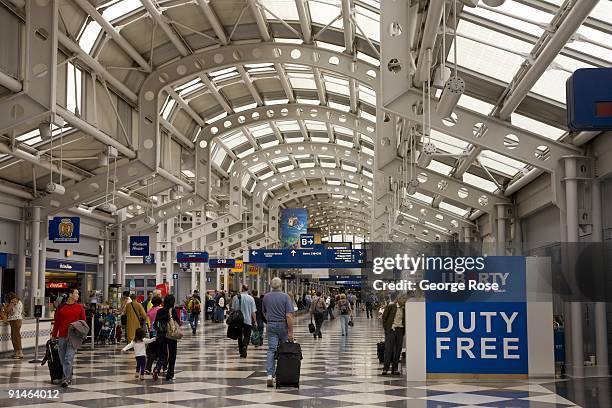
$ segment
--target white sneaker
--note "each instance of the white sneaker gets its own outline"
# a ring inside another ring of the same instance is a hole
[[[268,375],[267,378],[267,387],[272,387],[274,386],[274,382],[273,377],[272,375]]]

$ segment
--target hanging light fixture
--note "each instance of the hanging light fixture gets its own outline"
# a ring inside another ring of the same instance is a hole
[[[60,195],[64,195],[66,190],[62,184],[63,155],[63,126],[61,127],[60,132],[60,153],[59,176],[59,183],[55,183],[53,180],[53,141],[51,133],[50,123],[41,123],[40,129],[41,135],[48,130],[48,140],[50,140],[50,161],[51,165],[50,174],[50,180],[45,189],[47,193],[52,194]]]

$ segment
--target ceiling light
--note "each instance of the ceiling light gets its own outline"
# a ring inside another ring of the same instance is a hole
[[[39,124],[39,130],[40,136],[43,140],[47,140],[51,139],[52,136],[51,125],[49,122],[43,122]]]
[[[483,0],[483,2],[487,5],[491,7],[497,7],[503,5],[505,2],[505,0]]]
[[[49,182],[46,186],[46,192],[50,194],[54,194],[61,195],[65,194],[65,187],[62,185],[57,183],[51,182]]]
[[[143,220],[145,224],[151,225],[155,225],[156,223],[155,219],[153,217],[147,216]]]
[[[95,207],[98,209],[106,212],[113,213],[117,211],[117,207],[115,204],[107,202],[105,202]]]
[[[437,112],[442,118],[446,118],[450,117],[457,105],[461,96],[463,95],[465,88],[465,81],[457,76],[453,76],[445,83],[443,91],[436,107]]]

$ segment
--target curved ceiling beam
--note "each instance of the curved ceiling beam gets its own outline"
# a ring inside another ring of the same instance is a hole
[[[255,125],[271,121],[302,120],[309,120],[329,123],[333,125],[341,126],[374,138],[376,134],[376,124],[372,122],[362,118],[355,114],[324,106],[303,104],[284,104],[280,105],[263,106],[233,114],[218,120],[203,128],[196,141],[203,140],[212,140],[213,137],[221,138],[225,135],[243,127]]]
[[[139,122],[140,142],[143,148],[138,151],[139,159],[155,163],[157,152],[153,147],[160,134],[159,101],[163,88],[186,78],[192,78],[209,71],[213,71],[240,64],[258,63],[267,62],[297,64],[319,68],[327,71],[338,72],[357,81],[367,84],[374,89],[378,88],[377,67],[361,61],[356,61],[349,55],[311,46],[273,43],[232,45],[214,49],[203,50],[181,58],[161,67],[147,77],[142,86],[139,97]],[[210,198],[210,140],[201,137],[196,144],[196,192],[206,199]]]

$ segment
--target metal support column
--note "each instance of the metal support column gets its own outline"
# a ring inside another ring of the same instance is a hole
[[[22,212],[22,219],[19,223],[18,257],[18,261],[16,275],[16,292],[19,297],[23,299],[24,298],[25,282],[26,256],[26,231],[27,227],[26,216],[26,208]]]
[[[505,205],[497,205],[497,232],[496,241],[497,245],[496,254],[499,256],[506,256],[506,228]]]
[[[221,270],[219,269],[215,269],[216,275],[216,289],[217,291],[221,291]]]
[[[578,190],[577,167],[577,162],[575,157],[565,157],[565,174],[566,208],[567,236],[568,249],[570,249],[579,241],[578,232],[579,227],[578,212]],[[575,377],[584,377],[584,355],[583,332],[582,306],[581,302],[573,301],[570,306],[571,314],[571,328],[572,360],[572,375]]]
[[[472,237],[472,232],[471,227],[463,227],[463,234],[464,242],[467,243],[471,243]]]
[[[31,267],[30,292],[30,315],[33,315],[35,302],[35,298],[40,297],[40,289],[38,285],[39,279],[39,268],[40,246],[40,227],[41,207],[33,207],[31,214],[32,215],[31,220],[32,224],[31,229]]]
[[[117,282],[123,286],[125,286],[125,277],[123,274],[123,269],[122,265],[123,261],[123,226],[120,224],[117,226],[116,237],[115,269]]]
[[[595,325],[596,355],[597,368],[599,376],[608,376],[609,372],[608,357],[607,315],[606,304],[601,298],[595,303],[594,312]],[[599,179],[593,179],[591,186],[591,205],[592,227],[593,229],[591,238],[592,242],[602,245],[602,208],[601,183]]]
[[[109,285],[111,280],[110,269],[110,241],[108,237],[109,236],[105,236],[104,242],[103,257],[103,285],[102,289],[103,293],[103,300],[106,301],[108,300],[109,290]]]
[[[39,267],[38,282],[38,286],[41,292],[41,296],[44,297],[45,291],[45,283],[47,251],[48,232],[46,228],[43,228],[41,232],[40,252],[39,259]]]

